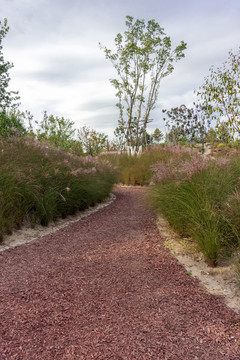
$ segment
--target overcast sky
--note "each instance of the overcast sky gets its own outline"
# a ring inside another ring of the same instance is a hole
[[[226,60],[230,49],[237,53],[240,43],[240,0],[234,0],[119,0],[0,0],[0,20],[7,18],[10,29],[3,43],[3,51],[5,59],[14,63],[14,67],[11,71],[11,89],[19,91],[21,98],[21,110],[31,110],[36,120],[41,118],[44,110],[51,114],[68,118],[76,123],[76,128],[86,125],[111,135],[117,125],[118,111],[116,107],[115,89],[108,82],[115,74],[110,62],[105,59],[103,51],[98,46],[99,41],[113,50],[116,33],[125,31],[125,19],[127,15],[146,20],[155,19],[170,37],[175,47],[182,40],[188,44],[185,58],[175,64],[174,72],[162,81],[157,107],[152,115],[154,119],[150,131],[158,127],[163,130],[162,108],[169,108],[183,104],[191,106],[194,99],[194,89],[198,89],[209,72],[210,65],[219,66]]]

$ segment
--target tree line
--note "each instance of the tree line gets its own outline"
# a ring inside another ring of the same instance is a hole
[[[9,71],[13,66],[13,64],[4,60],[2,42],[8,31],[7,18],[2,23],[0,20],[0,139],[6,139],[13,136],[21,136],[26,135],[34,137],[40,141],[47,141],[52,145],[61,149],[67,151],[80,155],[87,154],[92,156],[96,156],[103,151],[114,151],[123,150],[122,145],[117,137],[111,141],[106,134],[97,131],[87,126],[83,126],[78,129],[73,128],[75,123],[66,118],[47,114],[44,110],[42,119],[37,121],[33,119],[32,115],[29,111],[21,112],[19,109],[20,102],[20,97],[17,91],[8,91],[9,82],[10,80]],[[157,143],[161,141],[163,137],[162,132],[157,128],[152,135],[146,132],[145,136],[148,144]]]
[[[170,38],[155,20],[147,21],[138,19],[134,21],[133,17],[126,16],[126,31],[122,34],[117,34],[115,41],[115,52],[101,45],[107,59],[111,61],[117,73],[117,77],[110,81],[117,91],[115,95],[118,99],[119,117],[118,126],[115,133],[122,142],[134,150],[147,146],[147,124],[153,120],[149,116],[157,103],[160,84],[162,79],[173,72],[175,62],[183,58],[187,44],[183,41],[173,49]],[[204,147],[205,141],[219,141],[228,142],[239,136],[240,132],[240,51],[235,54],[229,50],[229,56],[222,66],[217,68],[211,66],[209,75],[205,78],[203,83],[197,91],[197,101],[189,108],[183,104],[174,108],[162,110],[166,131],[165,141],[174,144],[180,143],[184,144],[201,143]]]
[[[2,42],[9,29],[6,18],[0,24],[0,138],[6,139],[12,136],[25,135],[33,136],[42,141],[48,141],[54,146],[81,155],[85,153],[95,156],[103,151],[111,151],[128,150],[131,155],[140,151],[148,145],[163,142],[164,135],[157,127],[151,135],[148,131],[148,125],[153,121],[151,114],[157,104],[161,80],[173,72],[174,68],[173,64],[183,58],[187,45],[183,40],[174,49],[170,38],[155,20],[135,20],[130,16],[126,16],[126,31],[122,34],[118,33],[115,39],[115,51],[100,44],[107,60],[110,60],[117,74],[116,78],[109,80],[116,90],[117,104],[119,111],[118,124],[114,132],[115,140],[109,140],[108,136],[89,127],[84,126],[79,129],[74,129],[74,123],[68,119],[48,114],[44,111],[42,119],[34,122],[33,116],[27,111],[23,112],[19,111],[20,99],[18,92],[8,90],[10,78],[9,71],[14,65],[4,59]],[[240,134],[240,114],[239,110],[240,100],[240,50],[236,55],[230,50],[228,59],[218,68],[210,67],[210,74],[206,77],[202,86],[196,91],[198,100],[189,108],[183,104],[175,108],[162,110],[166,131],[165,142],[186,144],[198,142],[203,144],[211,139],[227,142]]]

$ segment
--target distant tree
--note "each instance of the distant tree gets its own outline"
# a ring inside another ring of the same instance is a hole
[[[172,127],[168,129],[168,133],[167,131],[165,138],[166,138],[166,143],[168,143],[176,145],[181,143],[182,144],[186,144],[189,142],[186,136],[183,132],[181,128],[177,126],[173,125]]]
[[[153,133],[152,136],[152,143],[157,144],[158,144],[163,140],[164,136],[164,134],[157,128],[156,128]]]
[[[20,104],[15,102],[19,100],[18,92],[10,91],[8,91],[9,82],[10,80],[9,71],[13,66],[13,64],[9,62],[4,60],[4,58],[2,50],[3,49],[2,44],[3,39],[6,35],[9,30],[9,28],[7,25],[7,19],[3,19],[5,20],[2,22],[0,20],[0,112],[4,112],[5,111],[9,108],[15,109]]]
[[[203,144],[203,148],[206,141],[207,128],[208,130],[210,123],[206,116],[205,111],[205,107],[201,105],[193,103],[194,107],[192,108],[187,108],[184,104],[178,107],[173,108],[170,110],[163,109],[164,116],[163,119],[171,136],[168,135],[168,141],[172,140],[174,143],[177,142],[182,141],[182,137],[187,143],[195,142],[199,142]]]
[[[39,126],[37,130],[37,139],[41,141],[49,141],[53,146],[58,147],[66,151],[70,149],[73,136],[76,130],[73,127],[74,123],[69,120],[62,117],[53,116],[53,115],[48,116],[46,111],[43,112],[43,118],[40,123],[36,122]]]
[[[90,127],[84,126],[78,130],[78,138],[82,147],[88,155],[95,156],[99,154],[103,151],[107,149],[108,141],[108,136],[103,133],[98,132]]]
[[[233,139],[232,133],[231,132],[229,128],[226,123],[226,122],[223,121],[218,123],[217,132],[217,137],[220,142],[224,143],[228,143],[232,141]]]
[[[174,68],[173,63],[184,57],[184,51],[187,45],[183,41],[173,50],[170,37],[166,35],[163,28],[154,20],[149,20],[146,24],[144,20],[138,20],[134,21],[133,17],[127,16],[126,25],[127,29],[122,36],[119,32],[115,39],[116,53],[100,44],[105,53],[105,57],[111,61],[117,72],[118,77],[110,80],[111,84],[115,87],[118,100],[117,106],[119,109],[120,117],[116,134],[121,142],[132,148],[134,147],[138,150],[139,147],[146,145],[147,141],[147,126],[150,121],[150,113],[155,107],[161,80],[172,72]]]
[[[82,146],[80,142],[80,141],[73,139],[72,139],[68,141],[68,147],[65,149],[66,151],[79,156],[83,156],[84,154]]]
[[[222,143],[230,143],[232,140],[232,136],[225,122],[223,122],[221,127],[220,122],[218,128],[219,129],[216,129],[210,128],[206,136],[206,142],[213,143],[221,142]]]
[[[207,143],[211,143],[211,144],[215,143],[219,141],[218,137],[218,133],[217,132],[214,128],[210,128],[207,133],[206,136],[206,141]]]
[[[115,138],[111,140],[107,140],[107,145],[106,150],[111,152],[115,152],[120,151],[120,147],[119,147],[120,145],[118,141],[119,140]]]
[[[210,68],[210,75],[206,77],[204,83],[197,92],[206,108],[207,113],[209,117],[217,121],[217,128],[221,128],[224,120],[229,130],[232,135],[236,134],[240,135],[240,48],[238,52],[236,55],[230,50],[228,60],[223,63],[222,67],[215,68],[213,67]]]
[[[33,124],[32,125],[33,121],[33,116],[30,111],[26,110],[23,112],[21,112],[21,116],[22,118],[28,133],[28,135],[34,135]]]

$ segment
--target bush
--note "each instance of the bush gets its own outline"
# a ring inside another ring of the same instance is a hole
[[[117,180],[117,172],[109,162],[89,157],[79,157],[53,148],[47,143],[43,144],[31,139],[26,138],[22,140],[16,139],[0,143],[0,237],[3,238],[4,234],[11,233],[12,229],[16,227],[20,227],[27,218],[34,224],[39,223],[46,225],[51,221],[60,216],[65,217],[69,214],[74,214],[77,210],[82,210],[103,200],[109,193],[113,185]]]
[[[171,159],[175,159],[177,162],[180,158],[183,159],[189,159],[191,156],[193,150],[189,148],[183,146],[163,145],[156,145],[150,147],[139,156],[129,156],[125,153],[119,154],[103,154],[101,157],[108,159],[111,163],[119,169],[121,183],[128,185],[147,185],[152,182],[152,177],[154,173],[154,168],[152,168],[153,165],[160,162],[165,164],[169,162]]]
[[[13,136],[22,136],[27,133],[27,131],[24,125],[23,117],[22,113],[18,111],[11,110],[7,111],[5,110],[0,112],[0,138],[6,139]]]
[[[193,156],[189,161],[178,163],[178,167],[169,165],[170,170],[162,172],[162,177],[154,177],[158,181],[153,190],[153,197],[154,203],[157,209],[162,212],[169,222],[181,235],[193,237],[196,241],[206,260],[212,266],[216,266],[220,258],[225,256],[233,251],[239,243],[239,231],[240,199],[236,190],[240,185],[239,183],[240,169],[239,159],[230,161],[223,159],[219,159],[215,161],[210,161],[204,160],[197,162]],[[159,171],[162,169],[155,169],[156,174]],[[228,211],[231,207],[232,211]]]

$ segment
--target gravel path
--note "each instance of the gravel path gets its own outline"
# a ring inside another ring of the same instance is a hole
[[[219,297],[207,294],[196,279],[188,275],[186,271],[162,244],[162,239],[157,230],[154,216],[144,203],[144,189],[120,188],[116,190],[117,200],[109,206],[85,219],[29,244],[4,251],[0,255],[1,268],[0,341],[0,360],[33,360],[64,359],[88,360],[92,359],[133,360],[155,359],[186,360],[235,360],[240,359],[240,317],[227,307]]]

